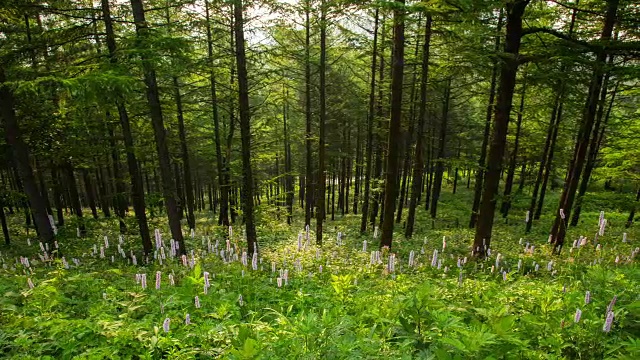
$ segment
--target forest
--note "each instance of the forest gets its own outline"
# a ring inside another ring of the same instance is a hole
[[[5,0],[0,3],[0,219],[4,241],[0,248],[0,358],[20,359],[640,359],[640,335],[640,3],[633,0],[49,0]]]

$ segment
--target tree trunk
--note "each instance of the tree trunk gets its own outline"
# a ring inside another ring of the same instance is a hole
[[[427,19],[425,27],[425,37],[423,45],[423,56],[421,66],[420,101],[416,139],[415,157],[412,180],[412,190],[405,230],[405,237],[409,238],[413,235],[415,219],[415,214],[422,189],[423,169],[423,142],[425,126],[427,114],[426,107],[427,95],[427,91],[430,49],[430,43],[432,31],[432,18],[430,14],[427,14]]]
[[[311,0],[306,0],[305,5],[305,92],[305,113],[306,127],[305,131],[306,159],[306,164],[305,193],[306,197],[305,212],[305,225],[310,227],[312,214],[314,193],[313,180],[312,134],[311,92],[311,78],[310,41],[311,35],[310,22]],[[321,197],[319,202],[324,201]]]
[[[31,165],[28,146],[23,139],[16,116],[15,109],[15,100],[14,95],[10,87],[6,85],[5,68],[0,65],[0,115],[3,120],[5,136],[8,145],[11,147],[16,166],[23,183],[24,188],[29,204],[31,212],[33,215],[38,233],[42,241],[52,245],[54,240],[54,234],[48,216],[45,203],[38,189]]]
[[[443,107],[443,112],[440,127],[440,132],[437,158],[436,163],[436,168],[434,177],[434,181],[430,212],[431,218],[435,219],[437,214],[437,207],[441,191],[443,176],[445,156],[446,136],[450,101],[451,83],[452,79],[449,77],[445,86],[444,100]]]
[[[575,227],[578,223],[582,208],[582,201],[587,189],[591,174],[595,167],[600,147],[608,121],[610,117],[611,110],[615,99],[617,87],[613,90],[608,108],[605,117],[604,112],[606,97],[608,92],[609,72],[607,72],[604,79],[595,123],[584,172],[578,190],[576,201],[575,209],[572,216],[570,225]],[[609,66],[613,65],[613,56],[609,57]]]
[[[179,245],[179,250],[181,254],[187,254],[181,227],[176,200],[175,187],[175,183],[171,169],[170,158],[167,141],[167,135],[164,123],[157,83],[155,70],[153,65],[143,52],[141,56],[148,103],[149,105],[156,144],[156,148],[158,155],[163,186],[163,193],[172,237]],[[149,30],[145,18],[145,12],[143,7],[142,0],[131,0],[137,36],[138,40],[144,43],[147,39]]]
[[[635,214],[638,202],[640,201],[640,187],[639,187],[637,192],[635,202],[636,202],[632,208],[628,217],[625,227],[628,228],[632,225],[635,217]]]
[[[496,91],[497,79],[499,68],[498,59],[494,57],[492,71],[488,105],[486,114],[482,145],[481,144],[480,155],[478,162],[478,167],[475,174],[474,195],[470,220],[469,224],[469,228],[475,228],[483,189],[483,184],[485,175],[487,148],[490,136],[492,115],[494,111],[494,104]],[[499,13],[494,48],[494,50],[497,54],[500,50],[500,46],[502,34],[503,8],[501,8]]]
[[[193,185],[189,155],[187,144],[182,105],[182,101],[178,79],[175,75],[173,78],[173,85],[175,92],[175,97],[177,112],[178,125],[181,148],[181,152],[184,172],[184,178],[187,215],[187,222],[190,229],[195,229],[194,202],[195,204]]]
[[[246,63],[243,11],[243,5],[242,0],[235,0],[234,5],[235,36],[239,97],[239,112],[242,150],[243,186],[242,192],[243,208],[243,214],[246,230],[247,245],[249,254],[252,254],[258,251],[255,225],[254,220],[253,200],[254,190],[253,176],[251,165],[251,139],[250,108],[249,100],[248,77]]]
[[[82,169],[81,172],[82,172],[83,180],[85,187],[85,191],[87,195],[87,199],[94,219],[98,219],[98,216],[96,204],[95,190],[88,171],[87,169]]]
[[[507,218],[511,203],[511,195],[516,167],[516,162],[518,153],[521,129],[525,101],[526,81],[526,77],[523,81],[521,98],[517,121],[515,139],[507,174],[507,178],[505,182],[505,186],[502,203],[501,210],[503,217]]]
[[[400,0],[400,5],[394,9],[394,45],[391,84],[391,116],[389,124],[388,147],[384,194],[385,194],[380,247],[386,246],[391,248],[392,242],[394,223],[394,216],[398,189],[397,188],[399,165],[399,148],[398,144],[395,140],[399,138],[401,130],[402,112],[402,100],[404,61],[404,22],[405,12],[404,8],[405,0]]]
[[[0,197],[0,221],[6,246],[10,246],[10,235],[9,230],[7,225],[6,216],[4,210],[4,203],[2,197]]]
[[[510,114],[518,67],[517,59],[521,42],[522,30],[522,17],[529,0],[514,0],[507,3],[507,12],[505,52],[509,57],[501,62],[500,78],[495,112],[493,122],[493,131],[488,156],[488,164],[484,182],[484,187],[476,227],[473,248],[474,253],[480,257],[484,257],[490,244],[497,200],[496,196],[499,184]]]
[[[74,168],[72,164],[67,160],[63,165],[66,174],[71,203],[74,212],[77,218],[78,224],[78,228],[80,231],[80,236],[85,238],[86,234],[86,227],[84,221],[81,203],[78,190],[77,183],[74,172]]]
[[[131,195],[136,218],[140,232],[144,254],[149,255],[152,251],[152,246],[146,213],[146,204],[143,185],[143,181],[137,158],[135,152],[135,147],[129,118],[124,99],[121,96],[117,96],[116,104],[118,111],[120,123],[123,133],[128,170],[130,175],[131,187]],[[107,35],[106,41],[108,46],[110,62],[114,64],[117,63],[116,52],[116,43],[112,20],[110,13],[110,6],[108,0],[102,0],[103,18]]]
[[[287,217],[287,224],[291,225],[292,221],[294,198],[294,190],[292,170],[291,149],[289,134],[289,130],[287,126],[288,110],[288,89],[285,89],[284,93],[283,116],[284,151],[285,157],[285,187],[286,195]]]
[[[379,16],[379,10],[376,6],[374,24],[372,58],[370,80],[369,107],[368,112],[367,137],[366,160],[366,166],[364,184],[364,189],[362,209],[362,216],[360,230],[361,233],[366,232],[367,222],[368,222],[369,210],[371,179],[373,166],[372,162],[373,152],[373,138],[374,140],[373,130],[375,114],[374,112],[375,100],[375,91],[377,60],[377,48]]]
[[[217,102],[218,104],[217,96],[215,72],[213,66],[214,59],[213,56],[213,44],[210,20],[209,7],[209,1],[207,0],[205,4],[206,25],[208,53],[208,64],[211,68],[209,74],[212,112],[214,127],[214,136],[216,155],[216,160],[218,183],[220,191],[218,225],[229,226],[229,184],[226,183],[225,163],[222,152],[221,146],[220,123]]]
[[[320,37],[320,54],[319,75],[320,79],[319,90],[320,95],[319,102],[319,134],[318,157],[318,198],[316,214],[316,244],[322,245],[323,225],[323,221],[325,217],[324,197],[325,193],[326,177],[325,170],[325,133],[326,111],[326,30],[327,26],[326,17],[326,5],[325,0],[321,0]]]
[[[575,194],[580,178],[586,158],[588,145],[597,111],[598,100],[603,81],[603,69],[607,56],[605,50],[598,50],[595,63],[587,100],[584,110],[582,122],[578,138],[576,142],[574,162],[572,167],[566,177],[565,185],[560,200],[554,224],[551,230],[551,239],[554,246],[554,252],[559,254],[563,246],[566,233],[566,225],[565,218],[570,216]],[[607,10],[603,28],[600,39],[601,42],[605,43],[610,41],[617,14],[619,0],[607,0]]]

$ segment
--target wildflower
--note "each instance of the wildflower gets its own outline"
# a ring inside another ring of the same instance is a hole
[[[599,231],[599,235],[602,236],[604,235],[605,229],[607,224],[607,220],[605,219],[603,219],[600,225]]]
[[[367,251],[367,241],[365,240],[364,239],[363,244],[362,251],[365,252]]]
[[[168,274],[170,275],[167,277],[169,277],[170,285],[172,286],[176,285],[175,284],[174,276],[172,274]]]
[[[156,273],[156,290],[159,290],[161,286],[161,273],[162,272],[158,271]]]
[[[146,289],[147,286],[146,275],[147,274],[143,273],[141,275],[141,285],[143,290]]]
[[[604,220],[604,215],[605,215],[604,211],[601,211],[599,217],[599,219],[598,226],[601,227]]]
[[[104,239],[104,246],[105,248],[109,248],[109,243],[108,238],[105,234]]]
[[[199,309],[201,307],[200,300],[198,296],[195,296],[194,303],[195,301],[195,307]]]
[[[581,317],[582,311],[579,309],[577,309],[574,317],[574,322],[577,323],[579,322]]]
[[[259,270],[258,269],[258,253],[256,252],[254,252],[252,258],[252,269],[255,271]]]
[[[190,316],[191,315],[187,313],[185,317],[185,325],[190,325],[191,323]]]
[[[559,209],[559,213],[562,220],[563,219],[564,221],[565,217],[565,214],[563,209]]]
[[[388,268],[389,272],[394,272],[395,268],[395,254],[390,254],[388,260]]]
[[[281,288],[282,286],[282,279],[283,278],[279,277],[277,279],[277,284],[278,288]]]
[[[379,232],[378,226],[375,226],[374,231],[373,237],[376,238],[378,238]]]
[[[503,281],[507,281],[507,275],[506,271],[503,271],[502,273]]]
[[[163,329],[165,333],[168,333],[169,331],[170,323],[170,319],[168,318],[166,318],[163,323]]]
[[[521,258],[518,262],[517,267],[518,271],[520,271],[522,266],[522,260]]]
[[[233,236],[233,231],[232,226],[229,226],[229,230],[228,235],[229,233],[229,238],[230,240]]]
[[[552,270],[553,262],[554,261],[549,261],[549,263],[547,265],[547,270],[550,271]]]
[[[187,257],[186,255],[181,255],[181,258],[183,266],[187,267],[188,266],[188,262]]]
[[[192,239],[195,237],[195,229],[191,228],[190,231],[190,235]]]
[[[535,264],[535,270],[536,272],[539,271],[539,264]]]
[[[601,249],[601,244],[597,244],[596,251],[600,251]]]
[[[205,271],[203,274],[204,279],[204,283],[205,287],[206,288],[210,287],[209,274],[210,273]]]
[[[297,243],[297,250],[299,253],[302,249],[302,233],[300,233],[298,234]]]
[[[614,312],[612,311],[608,311],[607,314],[606,319],[604,324],[603,329],[604,332],[608,332],[611,330],[611,326],[613,322],[614,318]]]
[[[586,291],[585,296],[585,305],[586,305],[590,303],[591,297],[590,291]]]
[[[627,242],[627,233],[625,233],[627,232],[623,233],[622,242],[625,243]]]
[[[619,256],[616,256],[615,260],[615,264],[618,264],[620,260]]]
[[[615,295],[610,302],[607,309],[607,313],[608,313],[613,310],[613,306],[614,307],[617,300],[617,295]]]
[[[238,300],[239,306],[241,306],[242,308],[243,304],[244,304],[242,295],[239,295],[239,299]]]
[[[435,249],[434,250],[432,258],[431,266],[434,267],[437,265],[438,261],[438,251],[439,250]]]
[[[32,278],[28,278],[27,280],[29,288],[32,289],[34,288],[34,284],[31,279]]]
[[[443,235],[442,246],[442,251],[444,252],[445,249],[447,244],[446,241],[445,235],[444,237]]]

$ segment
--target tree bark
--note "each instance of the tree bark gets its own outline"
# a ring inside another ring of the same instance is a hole
[[[423,54],[421,66],[420,101],[416,139],[415,158],[412,179],[412,190],[405,230],[405,237],[409,238],[413,235],[415,219],[415,214],[422,189],[423,169],[423,160],[424,146],[423,142],[427,113],[426,109],[427,95],[427,91],[430,49],[430,43],[432,32],[432,18],[430,14],[427,14],[427,19],[425,27],[425,37],[423,45]]]
[[[628,228],[632,225],[634,220],[637,206],[638,202],[640,202],[640,187],[639,187],[637,192],[635,202],[637,203],[633,205],[633,206],[628,217],[625,227]]]
[[[469,224],[469,228],[474,228],[476,225],[483,188],[484,176],[485,178],[487,148],[490,136],[492,115],[494,111],[494,105],[497,82],[497,77],[500,69],[497,58],[493,58],[493,62],[489,98],[486,114],[482,145],[481,144],[480,155],[478,162],[478,167],[475,174],[474,195],[470,220]],[[500,50],[503,15],[503,8],[501,8],[499,14],[496,31],[496,35],[494,49],[496,53]]]
[[[523,120],[523,114],[525,101],[526,83],[526,78],[524,78],[522,86],[522,91],[519,110],[517,118],[516,132],[514,141],[514,145],[511,156],[507,174],[507,178],[505,182],[505,186],[502,203],[501,210],[503,217],[507,218],[511,203],[511,194],[513,186],[513,182],[515,175],[517,155],[518,155],[520,137],[522,120]]]
[[[322,245],[323,223],[325,216],[325,208],[323,199],[325,194],[326,177],[325,170],[325,134],[326,112],[326,31],[327,26],[326,15],[326,5],[325,0],[321,0],[320,37],[320,54],[319,75],[320,79],[319,88],[319,134],[318,157],[318,198],[316,214],[316,244]]]
[[[566,233],[566,226],[565,217],[570,217],[575,194],[585,162],[589,140],[591,135],[597,110],[598,100],[603,81],[603,68],[605,64],[607,53],[603,50],[598,50],[597,53],[587,101],[585,105],[581,127],[576,143],[574,163],[566,177],[565,185],[560,200],[554,223],[551,232],[551,240],[554,246],[554,252],[559,254],[563,246]],[[600,38],[601,42],[605,43],[610,41],[617,15],[619,0],[607,0],[607,9],[604,23]]]
[[[15,112],[15,100],[13,92],[10,87],[6,84],[5,70],[0,64],[0,115],[3,120],[5,136],[7,143],[12,149],[13,155],[18,172],[22,180],[25,192],[27,196],[31,212],[33,215],[38,233],[42,241],[53,245],[54,235],[48,216],[45,203],[38,189],[31,165],[29,149],[22,136]]]
[[[182,100],[178,78],[174,75],[173,80],[173,85],[175,92],[175,96],[179,133],[184,174],[185,193],[187,213],[187,222],[190,229],[195,229],[194,202],[195,204],[193,185],[189,155],[187,143],[182,104]]]
[[[143,247],[144,254],[149,255],[152,251],[152,246],[146,212],[146,204],[143,185],[143,181],[137,158],[135,152],[135,147],[129,118],[124,99],[120,96],[117,96],[116,104],[124,139],[128,170],[130,175],[131,187],[131,195],[135,214],[138,225]],[[111,17],[109,0],[102,0],[103,19],[107,35],[106,40],[109,53],[110,63],[117,64],[115,34],[113,28],[113,22]]]
[[[449,77],[445,86],[444,100],[443,107],[443,112],[440,126],[440,130],[438,150],[435,173],[434,177],[434,181],[430,212],[431,218],[435,219],[437,215],[437,207],[441,191],[443,176],[445,155],[446,137],[448,118],[450,99],[451,83],[452,79]]]
[[[518,55],[521,42],[523,17],[526,8],[530,0],[514,0],[507,3],[507,12],[505,49],[508,59],[504,59],[501,65],[499,86],[493,123],[493,131],[488,156],[488,164],[484,182],[484,187],[476,227],[473,250],[476,256],[484,257],[490,244],[497,200],[496,196],[499,184],[510,114],[518,67]]]
[[[209,1],[205,0],[205,5],[206,25],[208,56],[208,64],[211,68],[209,74],[212,112],[214,127],[214,138],[216,154],[216,164],[218,184],[220,191],[218,225],[229,226],[229,184],[226,183],[225,162],[223,158],[221,145],[220,124],[218,108],[217,103],[218,103],[217,96],[215,72],[213,66],[213,44],[210,19]]]
[[[311,27],[310,22],[311,0],[306,0],[305,5],[305,93],[305,120],[306,125],[305,134],[306,156],[305,200],[305,226],[311,226],[311,219],[312,215],[314,191],[313,180],[312,132],[311,94],[311,76],[310,49]],[[319,202],[323,202],[322,197]]]
[[[582,208],[582,201],[588,187],[591,174],[595,167],[601,144],[615,98],[616,90],[614,89],[612,93],[610,102],[605,117],[604,111],[608,89],[608,85],[610,74],[608,71],[604,79],[596,119],[587,157],[585,168],[578,190],[575,208],[572,215],[570,225],[575,227],[578,223]],[[613,65],[613,56],[609,57],[609,66]]]
[[[243,4],[242,0],[235,0],[234,5],[234,9],[236,56],[239,96],[239,110],[242,152],[243,184],[242,195],[243,205],[243,214],[245,225],[248,250],[250,255],[258,251],[253,207],[254,185],[251,164],[251,134],[249,94],[245,47],[243,11]]]
[[[388,147],[384,194],[385,194],[380,247],[387,247],[391,248],[392,242],[396,201],[398,189],[397,188],[399,165],[399,146],[396,140],[400,136],[402,116],[402,98],[404,67],[404,42],[405,32],[404,24],[405,10],[404,8],[405,0],[399,0],[400,4],[394,10],[394,45],[391,84],[391,116],[389,124]]]
[[[367,232],[366,231],[368,221],[371,183],[371,179],[373,166],[372,160],[373,156],[373,143],[374,137],[373,130],[375,114],[374,110],[375,102],[375,90],[377,63],[377,49],[378,35],[379,13],[379,9],[376,7],[374,23],[372,58],[370,80],[369,106],[368,113],[367,136],[366,161],[366,166],[364,184],[364,190],[362,208],[362,214],[360,230],[361,233]]]
[[[141,55],[144,78],[148,103],[151,113],[151,117],[158,156],[160,164],[160,169],[163,186],[163,193],[172,237],[179,245],[179,250],[181,254],[187,254],[182,231],[178,211],[175,190],[175,183],[171,169],[170,158],[167,141],[167,135],[164,123],[157,83],[155,69],[149,59],[142,53]],[[145,19],[145,11],[141,0],[131,0],[131,4],[133,12],[137,36],[138,40],[144,44],[148,37],[149,28]]]
[[[85,186],[85,191],[87,195],[87,199],[94,219],[98,219],[98,216],[96,203],[95,190],[88,171],[87,169],[82,169],[83,182]]]

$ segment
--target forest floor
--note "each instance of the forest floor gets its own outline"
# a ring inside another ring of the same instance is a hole
[[[422,206],[413,239],[402,237],[402,224],[397,224],[392,251],[378,251],[377,238],[359,235],[360,215],[336,215],[336,221],[328,219],[322,248],[315,247],[313,227],[307,242],[298,206],[291,226],[277,216],[277,209],[263,201],[257,212],[260,258],[243,258],[242,225],[235,225],[229,245],[224,239],[228,230],[214,225],[216,217],[210,212],[198,213],[194,237],[187,236],[188,259],[172,256],[167,227],[162,216],[152,219],[150,226],[161,230],[163,248],[151,264],[134,266],[129,255],[142,249],[134,233],[119,240],[117,219],[88,220],[88,237],[79,239],[72,221],[59,231],[58,245],[65,260],[41,261],[40,244],[25,234],[22,214],[11,215],[13,242],[10,248],[0,248],[0,357],[21,359],[218,358],[245,359],[412,359],[475,359],[640,358],[640,275],[637,258],[640,235],[639,224],[624,228],[631,197],[613,192],[588,193],[579,226],[570,229],[562,255],[552,256],[546,240],[558,194],[550,193],[541,220],[535,222],[532,233],[524,234],[524,215],[529,196],[516,196],[508,225],[497,215],[490,256],[481,262],[469,258],[473,231],[467,228],[471,192],[463,187],[454,196],[448,188],[442,195],[435,226]],[[600,211],[604,211],[607,224],[604,235],[596,237]],[[571,246],[581,236],[587,236],[586,244]]]

